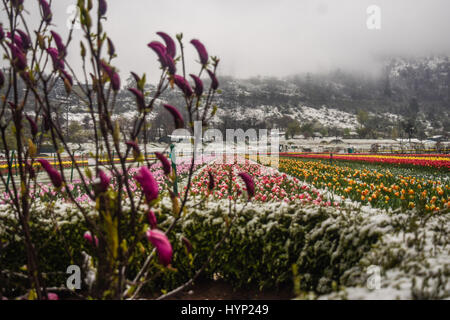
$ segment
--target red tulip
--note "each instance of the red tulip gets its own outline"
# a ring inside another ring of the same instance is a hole
[[[191,44],[195,47],[199,55],[199,58],[202,65],[206,65],[208,61],[208,54],[204,46],[199,40],[193,39],[192,41],[191,39]]]
[[[59,172],[51,166],[51,165],[47,160],[43,159],[38,159],[37,162],[39,162],[44,169],[47,173],[49,175],[50,179],[55,187],[58,188],[62,186],[62,178]]]
[[[159,191],[157,182],[148,168],[144,166],[140,168],[138,172],[134,177],[134,178],[141,186],[143,192],[145,196],[147,203],[149,203],[158,198]]]
[[[152,229],[154,230],[149,229],[146,234],[148,239],[156,249],[158,253],[161,264],[165,266],[169,265],[172,259],[173,250],[171,245],[165,233],[157,229]]]
[[[166,104],[163,104],[164,108],[169,111],[174,119],[175,127],[177,129],[184,128],[184,120],[180,112],[174,107],[170,105]]]

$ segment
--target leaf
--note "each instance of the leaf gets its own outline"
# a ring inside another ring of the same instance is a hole
[[[37,152],[37,148],[31,139],[28,139],[29,153],[31,158],[34,158],[36,156]]]

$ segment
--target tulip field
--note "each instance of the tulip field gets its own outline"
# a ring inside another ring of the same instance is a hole
[[[343,199],[349,199],[381,209],[413,209],[417,207],[428,212],[433,212],[450,208],[450,191],[449,170],[443,168],[436,170],[434,174],[414,174],[414,170],[403,170],[389,167],[375,169],[357,165],[349,166],[347,162],[343,163],[332,163],[325,161],[308,161],[308,159],[285,158],[280,161],[280,170],[312,185],[319,189],[326,189],[339,196]]]
[[[427,166],[366,162],[355,156],[356,162],[334,156],[332,162],[328,159],[286,155],[280,157],[276,168],[265,164],[264,157],[237,157],[234,163],[222,163],[216,155],[195,160],[187,209],[181,218],[182,223],[169,238],[174,256],[161,254],[159,262],[173,266],[161,274],[161,267],[156,261],[149,270],[157,275],[155,281],[170,289],[187,280],[205,261],[207,253],[230,225],[229,212],[238,212],[238,219],[232,224],[229,241],[217,250],[210,267],[204,271],[206,278],[220,280],[241,291],[250,284],[275,295],[275,288],[281,286],[287,290],[282,295],[309,299],[434,298],[448,298],[450,269],[448,232],[450,201],[449,173],[447,165]],[[73,211],[74,205],[48,181],[47,174],[38,163],[35,167],[38,179],[33,192],[33,211],[51,226],[55,224],[76,241],[80,241],[80,250],[90,251],[95,238],[89,232],[77,227],[80,216]],[[162,233],[173,221],[173,202],[163,195],[174,188],[173,172],[167,175],[170,170],[168,161],[156,161],[148,168],[158,187],[158,193],[149,196],[145,189],[145,175],[140,166],[131,162],[128,173],[131,189],[138,199],[142,195],[161,198],[153,207],[147,218],[143,216],[140,221],[149,220],[151,228],[147,232],[147,238],[163,237]],[[180,198],[184,198],[191,158],[181,156],[177,161],[177,188]],[[81,181],[74,180],[68,187],[75,194],[77,202],[87,209],[96,205],[87,195]],[[373,290],[368,284],[368,267],[381,267],[383,280],[381,289]],[[7,216],[8,194],[3,192],[1,204],[3,220]],[[151,248],[141,244],[138,251],[146,256]],[[61,268],[50,259],[48,268]],[[155,289],[149,284],[148,295],[152,296]],[[108,184],[115,187],[117,183],[113,178]],[[53,213],[47,216],[49,205]]]

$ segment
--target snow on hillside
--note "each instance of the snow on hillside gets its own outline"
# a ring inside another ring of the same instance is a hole
[[[219,119],[225,116],[230,116],[237,120],[244,120],[253,118],[257,119],[278,118],[285,116],[290,117],[301,122],[308,121],[317,121],[322,125],[328,127],[337,127],[343,129],[347,128],[352,130],[357,127],[357,120],[355,115],[335,109],[323,106],[319,109],[311,108],[313,107],[302,106],[296,109],[292,108],[288,110],[282,107],[262,105],[254,108],[250,108],[241,106],[228,110],[220,109],[216,112]]]

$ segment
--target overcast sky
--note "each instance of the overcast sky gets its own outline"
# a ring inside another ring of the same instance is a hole
[[[108,0],[108,22],[104,25],[115,44],[119,56],[113,64],[119,67],[123,79],[127,77],[130,71],[144,72],[157,75],[156,55],[145,45],[152,40],[160,40],[155,32],[164,31],[174,36],[178,31],[185,34],[187,58],[193,60],[198,57],[188,41],[193,38],[198,38],[205,44],[210,54],[221,57],[220,74],[239,77],[262,76],[283,76],[306,72],[320,72],[338,68],[349,70],[374,71],[377,67],[377,60],[386,55],[425,55],[450,53],[450,0],[442,0],[252,0]],[[66,23],[70,17],[66,10],[76,0],[53,0],[54,28],[64,36],[68,33]],[[366,10],[369,5],[378,5],[381,10],[381,30],[369,30],[365,24],[368,17]],[[72,62],[78,53],[81,30],[77,30],[69,56]],[[37,21],[36,1],[25,0],[31,19]],[[197,66],[189,63],[188,69],[193,71]]]

